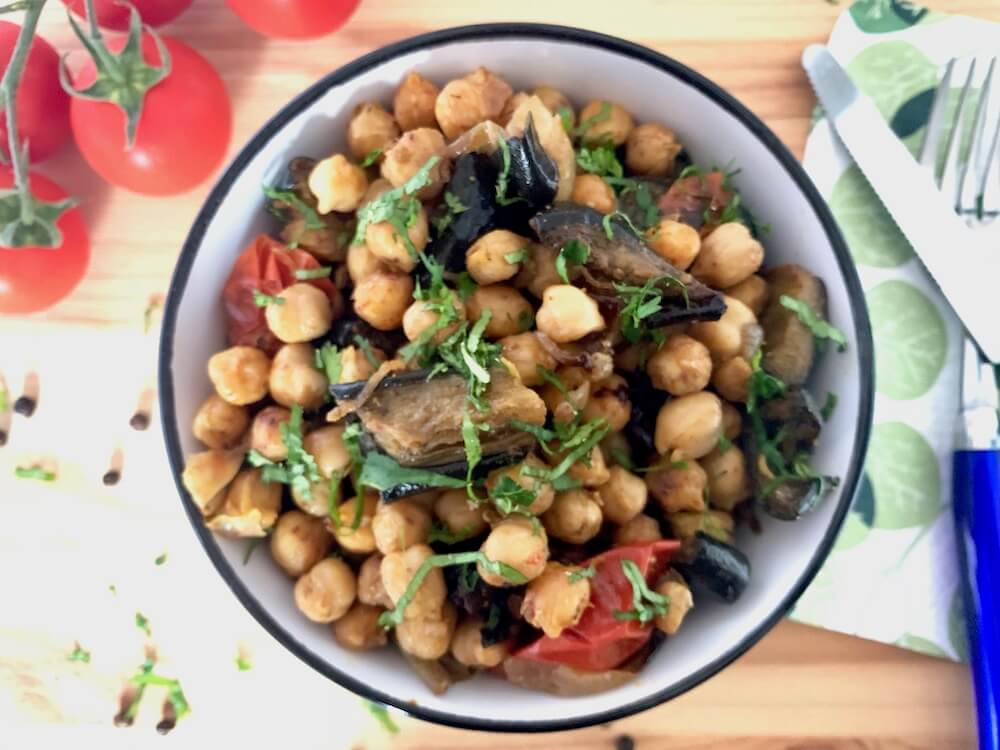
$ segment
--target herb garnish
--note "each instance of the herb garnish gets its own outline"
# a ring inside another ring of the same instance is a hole
[[[588,245],[580,240],[574,239],[567,242],[560,250],[555,261],[555,265],[557,272],[560,277],[566,284],[570,283],[567,270],[567,264],[580,265],[585,264],[590,255],[591,249]]]
[[[252,669],[252,662],[243,653],[238,653],[235,659],[235,664],[238,670],[242,672],[248,671]]]
[[[513,252],[504,254],[504,258],[507,263],[514,265],[522,262],[528,258],[529,248],[525,246]]]
[[[444,202],[451,214],[456,215],[467,211],[469,207],[463,204],[459,198],[449,190],[444,193]]]
[[[379,148],[374,148],[365,155],[359,165],[362,168],[366,168],[374,164],[381,155],[383,151]]]
[[[262,468],[261,479],[266,482],[278,482],[289,485],[307,500],[312,500],[311,484],[322,479],[313,456],[304,449],[302,430],[303,408],[296,404],[291,407],[289,420],[279,425],[279,431],[283,442],[287,450],[287,458],[281,462],[273,462],[255,450],[251,450],[246,456],[252,466]]]
[[[473,535],[473,527],[469,525],[455,532],[439,521],[434,521],[428,533],[427,543],[432,544],[437,542],[449,545],[456,544],[469,538]]]
[[[580,137],[586,134],[593,125],[607,120],[611,117],[612,106],[610,102],[606,101],[602,101],[600,110],[596,114],[581,121],[577,127],[573,131],[572,135],[576,137]]]
[[[644,625],[667,613],[670,603],[669,598],[649,589],[646,580],[636,563],[628,559],[622,559],[621,563],[622,571],[632,587],[633,599],[633,609],[628,611],[614,610],[613,615],[616,620],[637,620]]]
[[[380,366],[381,362],[376,355],[370,342],[367,338],[359,334],[355,334],[353,340],[356,345],[361,351],[366,359],[373,369],[377,370]]]
[[[648,332],[650,338],[660,347],[665,338],[661,331],[648,329],[642,322],[662,309],[663,291],[658,287],[662,282],[681,289],[686,305],[689,304],[687,288],[681,281],[670,276],[662,276],[650,279],[640,287],[616,282],[613,287],[626,304],[618,315],[619,327],[623,336],[631,343],[639,343]]]
[[[573,113],[570,107],[567,106],[559,107],[556,113],[560,118],[563,129],[568,134],[572,135],[573,125]]]
[[[439,206],[437,214],[434,218],[433,221],[437,234],[441,235],[450,225],[455,216],[468,210],[468,209],[455,194],[447,190],[444,194],[444,202]]]
[[[590,566],[572,571],[568,573],[568,579],[571,584],[576,583],[582,580],[592,578],[596,572],[594,565],[590,565]]]
[[[254,537],[249,540],[246,546],[246,550],[244,554],[243,562],[243,566],[246,566],[249,562],[253,553],[258,545],[260,544],[264,537]]]
[[[614,239],[614,228],[612,222],[614,218],[620,218],[637,237],[641,237],[642,233],[634,224],[627,214],[617,211],[605,215],[602,219],[602,225],[606,235],[609,240]]]
[[[824,422],[829,421],[838,402],[838,397],[836,393],[828,392],[824,403],[820,411],[821,416]]]
[[[533,504],[537,496],[536,492],[520,484],[509,476],[503,475],[497,482],[490,492],[490,497],[497,510],[505,516],[517,513],[522,513]]]
[[[615,462],[617,464],[628,471],[634,473],[635,467],[631,459],[621,449],[613,448],[610,452],[610,456]]]
[[[798,318],[810,331],[816,340],[829,340],[836,344],[839,351],[845,351],[847,346],[847,339],[843,332],[822,318],[813,308],[803,301],[787,295],[781,295],[779,302],[786,308],[794,312]]]
[[[432,487],[455,488],[465,488],[466,484],[465,480],[452,477],[423,469],[404,467],[387,455],[379,453],[370,453],[365,459],[360,474],[360,481],[364,486],[383,491],[404,483],[420,484]]]
[[[509,198],[507,195],[509,177],[511,166],[511,161],[510,148],[506,139],[502,137],[499,140],[499,146],[501,153],[502,164],[501,169],[498,175],[496,186],[496,193],[497,203],[501,206],[507,206],[525,199],[518,197]]]
[[[457,276],[456,285],[458,296],[464,302],[468,301],[474,293],[478,287],[477,283],[474,281],[468,271],[463,271]]]
[[[602,177],[623,178],[624,172],[622,165],[616,156],[614,146],[608,142],[591,148],[583,144],[579,149],[576,156],[577,165],[584,171]]]
[[[721,434],[717,445],[717,449],[720,454],[724,454],[733,447],[733,443],[725,434]]]
[[[391,734],[398,734],[400,730],[391,717],[386,706],[382,704],[371,701],[366,701],[365,704],[368,710],[372,715],[382,726],[385,730]]]
[[[167,560],[167,553],[165,552],[155,558],[154,563],[157,566],[162,566]]]
[[[314,365],[316,369],[324,373],[331,384],[339,383],[342,371],[342,352],[333,344],[329,342],[325,342],[322,346],[314,351]]]
[[[417,255],[408,236],[407,229],[416,221],[421,206],[419,200],[411,196],[431,182],[430,172],[441,159],[436,155],[429,158],[414,175],[401,186],[385,192],[374,200],[360,207],[357,212],[357,225],[353,240],[353,244],[362,244],[369,224],[387,221],[393,226],[400,238],[411,252]]]
[[[292,189],[281,189],[265,185],[261,187],[267,198],[287,204],[301,215],[306,229],[324,229],[326,225],[315,209],[302,200]]]
[[[151,630],[148,619],[140,611],[136,611],[134,618],[135,626],[144,632],[147,636],[151,636]]]
[[[72,662],[89,663],[91,659],[91,655],[90,652],[82,648],[80,644],[77,642],[74,647],[73,651],[68,655],[68,660]]]
[[[268,295],[263,293],[258,290],[253,290],[253,302],[258,307],[264,308],[272,304],[282,306],[285,302],[284,298]]]
[[[321,266],[314,269],[296,269],[294,272],[294,276],[296,280],[303,281],[330,277],[333,269],[329,266]]]
[[[130,679],[130,682],[138,687],[132,702],[122,715],[123,719],[129,723],[133,721],[136,715],[146,687],[151,685],[167,688],[167,697],[178,720],[191,711],[190,706],[183,691],[179,680],[160,676],[153,672],[154,662],[148,657],[143,663],[138,673]]]
[[[53,482],[56,478],[56,474],[39,466],[31,467],[16,467],[14,473],[16,478],[25,479],[31,479],[48,482]]]

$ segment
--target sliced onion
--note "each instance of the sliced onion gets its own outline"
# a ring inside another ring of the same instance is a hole
[[[384,378],[396,372],[407,369],[407,365],[403,360],[394,359],[382,363],[376,371],[370,377],[362,390],[356,398],[339,403],[335,408],[328,413],[326,418],[328,422],[338,422],[346,416],[360,409],[372,395]]]

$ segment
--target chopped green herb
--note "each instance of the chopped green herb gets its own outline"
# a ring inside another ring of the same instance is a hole
[[[262,187],[265,196],[272,200],[287,204],[301,215],[306,229],[324,229],[326,225],[315,210],[299,197],[293,190],[276,188],[266,185]]]
[[[303,281],[330,277],[333,269],[329,266],[321,266],[314,269],[295,269],[294,274],[296,280]]]
[[[157,566],[162,566],[167,560],[167,553],[165,552],[155,558],[154,563]]]
[[[572,134],[573,128],[573,113],[570,107],[564,106],[558,109],[556,113],[560,118],[563,129],[568,134]]]
[[[450,191],[446,191],[444,194],[444,202],[451,214],[456,215],[467,211],[469,207],[464,205],[456,195]]]
[[[117,587],[113,584],[109,584],[108,588],[109,592],[113,595],[117,595]]]
[[[747,414],[757,413],[757,407],[760,402],[772,399],[784,394],[786,387],[782,381],[766,372],[761,366],[763,351],[759,349],[750,359],[751,373],[748,384]]]
[[[464,302],[468,301],[474,293],[478,286],[467,271],[462,271],[458,276],[456,281],[457,291],[460,299]]]
[[[304,449],[302,430],[303,408],[296,404],[291,407],[289,421],[279,424],[279,431],[287,451],[287,458],[282,462],[278,463],[271,461],[255,450],[251,450],[246,456],[252,466],[262,468],[261,479],[266,482],[277,482],[290,485],[293,490],[299,492],[305,500],[312,500],[311,484],[322,479],[313,456]]]
[[[651,330],[646,327],[643,321],[661,310],[663,293],[659,286],[663,282],[680,288],[687,304],[687,288],[681,281],[668,275],[650,279],[641,287],[619,283],[614,284],[615,290],[626,304],[618,315],[619,327],[624,338],[633,343],[639,343],[646,334],[652,334]]]
[[[404,483],[420,484],[432,487],[457,488],[466,488],[465,480],[448,476],[423,469],[403,467],[387,455],[379,453],[372,453],[365,458],[360,475],[360,481],[364,486],[383,491]]]
[[[799,319],[811,332],[816,340],[829,340],[835,343],[840,351],[845,351],[847,347],[847,340],[844,333],[825,320],[811,307],[803,301],[787,295],[781,295],[780,302],[784,307],[794,312]]]
[[[16,478],[25,479],[32,479],[40,481],[51,482],[56,479],[56,474],[39,466],[32,467],[16,467],[14,473]]]
[[[824,403],[820,411],[821,416],[824,422],[829,421],[838,402],[838,397],[836,393],[828,392]]]
[[[90,652],[82,648],[79,643],[76,643],[73,650],[68,657],[68,660],[72,662],[89,663],[91,659],[91,655]]]
[[[262,537],[255,537],[248,540],[243,560],[243,565],[246,566],[249,562],[254,551],[264,538]]]
[[[733,447],[732,441],[723,434],[719,438],[717,449],[721,455],[722,454],[725,453]]]
[[[626,578],[631,585],[633,594],[633,609],[628,611],[615,610],[612,615],[619,620],[637,620],[642,624],[647,624],[668,611],[670,599],[650,589],[642,573],[636,563],[629,559],[622,559],[621,564],[622,570]]]
[[[257,290],[253,290],[253,301],[256,306],[262,308],[272,304],[281,306],[286,301],[282,298],[265,294]]]
[[[536,371],[541,378],[546,382],[554,386],[559,391],[574,410],[579,410],[580,407],[574,402],[570,395],[568,388],[559,376],[554,372],[541,365],[536,365]]]
[[[641,232],[633,223],[627,215],[619,211],[616,211],[609,214],[605,214],[601,221],[606,235],[609,240],[614,239],[614,232],[613,219],[620,218],[637,237],[641,237]]]
[[[383,152],[381,148],[374,148],[367,153],[361,161],[359,166],[362,168],[367,168],[376,162]]]
[[[239,671],[243,672],[251,670],[253,666],[248,657],[239,652],[235,658],[235,664],[238,670]]]
[[[144,632],[147,636],[151,636],[151,630],[148,619],[140,612],[138,610],[135,614],[134,621],[136,627]]]
[[[567,264],[580,265],[585,264],[590,255],[591,249],[587,244],[579,240],[574,239],[566,243],[560,250],[555,261],[555,265],[557,272],[560,277],[566,284],[570,283],[567,270]]]
[[[522,262],[528,258],[529,248],[525,246],[516,251],[504,255],[504,258],[507,263],[514,265]]]
[[[582,424],[575,420],[565,427],[556,426],[566,431],[560,435],[560,447],[557,452],[564,458],[552,469],[532,466],[523,466],[522,473],[526,476],[530,476],[552,483],[564,476],[571,467],[580,460],[589,465],[589,457],[593,449],[611,430],[605,419],[599,418]]]
[[[572,571],[568,574],[569,583],[575,583],[585,579],[593,578],[596,572],[595,566],[591,565],[590,566]]]
[[[511,158],[509,145],[506,139],[502,137],[499,140],[499,146],[501,153],[502,164],[501,169],[498,175],[496,186],[496,196],[498,204],[502,206],[507,206],[525,199],[519,197],[509,198],[507,195],[509,177],[511,166]]]
[[[718,220],[722,224],[727,223],[738,222],[742,219],[741,202],[739,194],[734,192],[729,202],[723,207]]]
[[[333,471],[329,480],[327,492],[327,513],[329,518],[335,529],[339,531],[342,523],[339,508],[340,504],[341,484],[345,473],[337,471]],[[361,491],[356,494],[362,496]]]
[[[622,165],[616,156],[614,146],[608,142],[599,146],[589,147],[585,145],[580,147],[576,156],[577,165],[585,172],[602,177],[624,178],[624,171]]]
[[[430,172],[441,159],[436,155],[430,157],[410,179],[400,187],[387,191],[374,200],[362,206],[357,212],[357,224],[353,240],[353,244],[362,244],[369,224],[387,221],[395,228],[400,237],[411,251],[415,253],[406,230],[416,219],[419,214],[420,202],[413,195],[431,182]]]
[[[506,516],[515,513],[522,512],[533,504],[537,496],[536,492],[520,484],[509,476],[503,475],[497,482],[490,492],[490,497],[494,505],[500,513]]]
[[[612,107],[611,103],[607,101],[602,101],[600,110],[596,114],[581,121],[577,127],[573,132],[573,136],[580,137],[586,134],[593,125],[608,120],[611,115]]]
[[[355,334],[353,340],[361,351],[372,368],[377,369],[381,366],[381,362],[376,355],[370,342],[367,338],[359,334]]]
[[[610,452],[611,458],[620,466],[630,472],[635,472],[635,467],[631,459],[621,449],[613,448]]]
[[[464,527],[457,532],[454,532],[439,521],[435,521],[432,525],[428,533],[428,543],[441,543],[451,545],[464,541],[472,536],[474,530],[471,525]]]
[[[703,168],[695,164],[690,164],[683,169],[678,175],[677,180],[692,176],[701,176],[705,174],[705,172]]]
[[[466,486],[470,498],[475,499],[472,488],[473,482],[473,471],[482,459],[482,446],[479,437],[479,431],[489,431],[489,424],[476,424],[468,411],[463,415],[461,432],[462,436],[467,465]]]
[[[342,353],[335,345],[329,342],[324,342],[322,346],[318,348],[314,351],[314,365],[316,369],[324,373],[331,385],[339,383],[342,371]]]
[[[520,332],[525,332],[530,330],[534,323],[534,316],[533,311],[527,310],[522,310],[518,316],[518,327]]]
[[[190,712],[190,706],[183,691],[179,680],[160,676],[153,672],[153,662],[148,658],[143,664],[138,674],[131,678],[130,682],[138,687],[135,697],[126,712],[126,717],[133,720],[137,712],[139,703],[147,686],[158,686],[167,688],[167,698],[171,705],[178,720]]]
[[[400,730],[391,717],[386,706],[382,704],[371,701],[366,701],[366,705],[368,710],[372,715],[382,726],[385,730],[391,734],[398,734]]]

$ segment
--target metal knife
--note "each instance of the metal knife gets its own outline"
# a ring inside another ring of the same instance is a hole
[[[892,131],[872,102],[862,94],[827,48],[821,45],[811,45],[803,53],[802,62],[811,83],[837,134],[922,262],[986,357],[995,362],[1000,361],[1000,325],[997,321],[996,308],[1000,278],[1000,253],[990,249],[981,236],[971,231],[942,197],[929,171],[921,167],[902,142]]]

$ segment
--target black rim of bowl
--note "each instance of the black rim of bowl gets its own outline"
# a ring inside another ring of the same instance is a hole
[[[269,120],[242,149],[217,182],[197,216],[182,249],[171,283],[164,312],[159,353],[159,397],[164,436],[175,482],[190,521],[212,563],[247,610],[273,637],[306,663],[336,683],[368,699],[393,706],[416,717],[456,728],[511,732],[539,732],[574,729],[609,722],[658,706],[708,679],[756,644],[790,609],[814,577],[830,552],[856,491],[871,428],[873,403],[873,342],[862,287],[845,242],[828,207],[797,160],[760,119],[719,86],[675,60],[646,47],[592,31],[555,25],[522,23],[499,23],[457,27],[423,34],[382,47],[334,71],[301,93]],[[852,303],[855,326],[854,336],[861,366],[860,404],[855,447],[840,499],[830,525],[806,569],[782,601],[758,627],[699,670],[676,683],[636,701],[605,711],[567,719],[514,721],[474,718],[422,707],[377,690],[333,666],[289,634],[244,585],[222,553],[180,481],[184,460],[177,428],[173,393],[172,350],[179,303],[206,229],[231,186],[255,154],[282,127],[332,87],[343,84],[362,72],[402,55],[462,41],[521,38],[573,43],[603,49],[647,64],[697,89],[738,119],[780,163],[806,197],[832,245]]]

